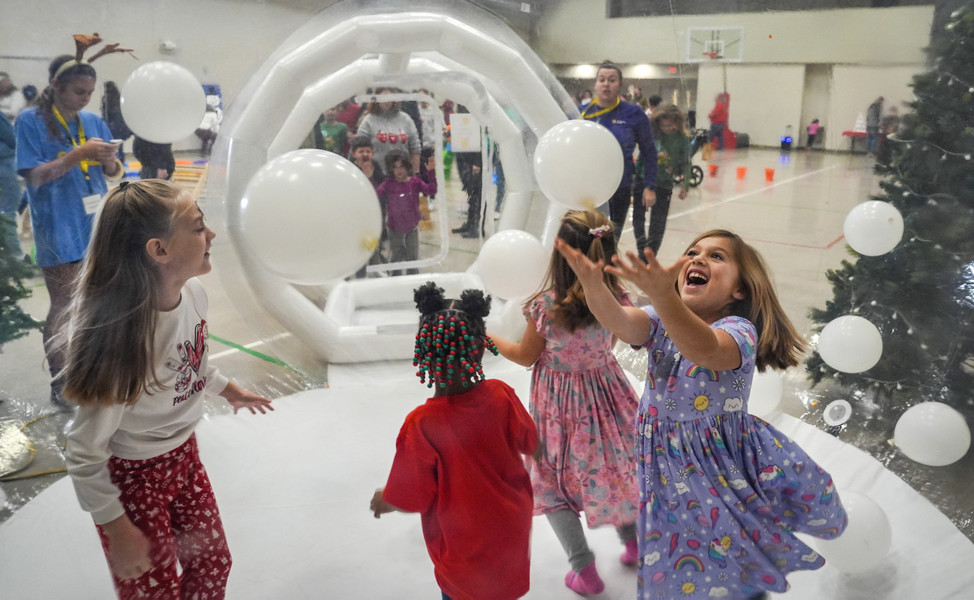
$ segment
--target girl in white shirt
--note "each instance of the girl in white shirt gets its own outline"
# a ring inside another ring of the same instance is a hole
[[[252,413],[272,410],[270,400],[239,388],[207,363],[207,295],[196,277],[210,271],[209,252],[214,233],[205,225],[202,212],[187,192],[163,180],[124,182],[105,197],[73,300],[67,343],[64,396],[81,406],[67,433],[66,462],[82,508],[93,515],[120,598],[168,598],[175,597],[223,598],[231,560],[213,491],[197,452],[194,430],[203,413],[204,391],[221,395],[237,410],[247,407]]]

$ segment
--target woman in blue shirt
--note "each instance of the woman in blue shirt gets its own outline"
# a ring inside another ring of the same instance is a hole
[[[42,270],[50,301],[43,337],[49,369],[54,379],[63,366],[63,347],[53,339],[63,324],[71,297],[71,291],[89,242],[94,214],[107,189],[106,177],[121,177],[123,169],[116,157],[118,147],[108,141],[113,137],[106,123],[96,114],[82,110],[89,102],[96,83],[96,72],[87,61],[64,54],[49,64],[50,85],[43,93],[37,106],[21,112],[15,126],[17,142],[17,170],[26,181],[35,243],[37,264]],[[60,396],[60,384],[56,379],[51,386],[51,399],[59,408],[66,406]]]
[[[643,160],[645,186],[641,198],[636,200],[648,208],[654,205],[657,164],[656,149],[650,122],[643,109],[637,105],[621,100],[622,75],[620,67],[608,60],[600,65],[596,75],[595,87],[596,97],[589,103],[579,107],[582,118],[601,124],[610,130],[619,142],[623,153],[624,169],[622,180],[615,193],[599,210],[609,215],[614,227],[614,233],[617,243],[621,234],[632,198],[633,153],[637,145]]]

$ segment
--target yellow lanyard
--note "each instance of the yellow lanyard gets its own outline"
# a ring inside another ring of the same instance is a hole
[[[75,139],[70,130],[67,123],[59,111],[56,106],[52,106],[53,113],[58,121],[64,128],[68,135],[73,147],[77,148],[85,144],[86,140],[85,134],[80,114],[78,116],[78,140]],[[89,164],[96,164],[97,161],[82,160],[79,165],[85,176],[85,180],[90,180],[88,173]]]
[[[581,115],[582,119],[593,119],[600,116],[608,113],[615,109],[620,103],[620,97],[617,96],[615,103],[608,108],[604,108],[596,112],[589,114],[587,112],[589,109],[595,102],[590,103],[583,111]]]

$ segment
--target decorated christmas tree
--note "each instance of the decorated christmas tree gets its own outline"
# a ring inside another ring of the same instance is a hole
[[[33,270],[23,262],[19,249],[6,248],[6,235],[0,235],[0,349],[8,342],[26,335],[29,331],[38,329],[41,325],[22,310],[18,303],[22,299],[30,296],[30,291],[23,286],[23,281],[33,275]],[[5,215],[0,215],[0,232],[8,227],[15,227]]]
[[[810,379],[817,385],[835,384],[847,390],[855,411],[856,403],[882,406],[871,426],[891,432],[898,415],[911,406],[924,401],[942,402],[956,409],[974,423],[974,121],[974,119],[974,2],[954,12],[944,30],[931,38],[929,70],[912,79],[914,97],[895,134],[889,137],[890,151],[888,164],[877,166],[882,192],[872,199],[890,204],[901,213],[904,228],[902,237],[890,252],[870,257],[851,250],[852,257],[827,274],[835,294],[823,309],[812,309],[811,316],[821,327],[844,315],[858,315],[875,325],[882,337],[882,351],[878,363],[863,372],[839,372],[815,351],[806,362]]]

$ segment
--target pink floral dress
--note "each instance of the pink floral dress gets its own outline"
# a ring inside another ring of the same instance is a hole
[[[524,311],[546,342],[546,346],[533,368],[530,409],[538,430],[540,442],[540,460],[527,459],[535,497],[535,516],[566,509],[585,514],[588,527],[606,525],[618,526],[635,523],[639,494],[636,480],[635,425],[638,402],[635,392],[611,351],[614,342],[612,334],[598,324],[571,332],[553,323],[548,312],[554,301],[554,292],[550,290],[538,295]],[[625,305],[632,305],[627,294],[619,300]]]

